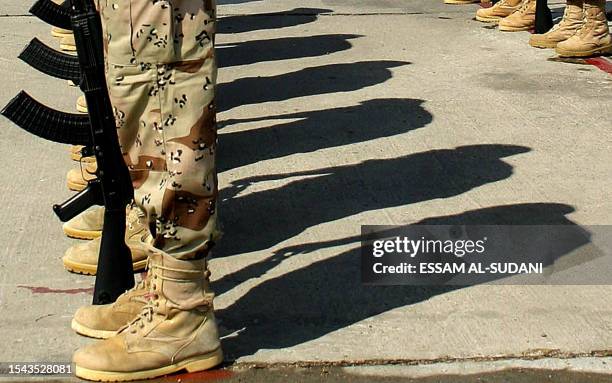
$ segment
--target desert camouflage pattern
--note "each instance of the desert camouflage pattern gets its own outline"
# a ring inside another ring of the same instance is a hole
[[[215,159],[217,144],[215,101],[214,97],[217,71],[213,45],[216,19],[214,0],[98,0],[104,26],[108,86],[117,124],[120,144],[135,187],[135,202],[146,214],[148,224],[154,239],[153,246],[178,259],[190,259],[205,256],[217,234],[216,224],[217,218],[216,206],[218,191]]]

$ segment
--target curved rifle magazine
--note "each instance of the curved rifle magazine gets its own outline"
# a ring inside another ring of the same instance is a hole
[[[42,104],[31,97],[25,91],[21,91],[16,97],[12,99],[0,113],[23,129],[39,137],[55,142],[67,144],[91,146],[92,142],[91,127],[88,115],[68,113],[52,109]]]
[[[57,78],[69,80],[76,84],[80,84],[81,73],[78,58],[72,55],[57,51],[46,45],[35,37],[18,56],[20,59],[41,72]]]
[[[72,30],[72,26],[70,18],[70,10],[68,0],[61,5],[57,4],[50,0],[37,0],[35,4],[30,8],[29,12],[43,21],[53,26],[68,30]]]

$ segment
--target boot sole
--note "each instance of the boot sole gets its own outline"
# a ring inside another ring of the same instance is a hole
[[[499,28],[500,31],[509,32],[530,31],[529,30],[533,29],[533,27],[512,27],[504,26],[500,25]]]
[[[77,103],[76,106],[76,110],[79,112],[84,113],[88,113],[88,108],[85,106],[83,106]]]
[[[71,158],[73,161],[80,162],[91,163],[95,161],[95,158],[93,157],[83,157],[79,154],[81,153],[71,153]]]
[[[55,38],[61,38],[59,39],[72,35],[70,34],[63,33],[52,31],[51,32],[51,36]]]
[[[77,183],[67,180],[67,186],[69,190],[76,191],[82,191],[87,185],[85,184]]]
[[[66,259],[62,259],[65,269],[71,272],[79,274],[92,275],[92,276],[96,275],[97,269],[97,265],[85,264],[74,262],[70,260]],[[136,273],[136,271],[144,270],[147,262],[145,258],[144,260],[133,262],[133,269]]]
[[[75,52],[76,52],[76,47],[75,45],[61,44],[60,43],[60,48],[62,51]]]
[[[530,40],[529,45],[535,48],[544,49],[555,49],[558,43],[548,43],[550,44],[544,43],[532,43]]]
[[[149,379],[165,375],[184,370],[190,373],[207,370],[219,365],[223,362],[223,354],[221,348],[210,353],[192,358],[164,367],[149,370],[132,372],[115,372],[91,370],[75,365],[75,375],[80,378],[95,381],[127,381]]]
[[[70,150],[70,157],[73,161],[90,163],[95,161],[95,157],[82,157],[80,151],[74,151],[72,147]]]
[[[477,21],[488,23],[500,23],[498,22],[502,19],[500,18],[487,18],[476,15],[476,17],[475,17]]]
[[[101,330],[97,330],[89,328],[79,323],[74,319],[73,319],[71,323],[71,327],[77,334],[88,337],[98,339],[106,339],[111,337],[116,334],[116,331]]]
[[[557,46],[556,49],[556,53],[561,57],[588,57],[598,55],[607,55],[612,54],[612,44],[607,46],[594,49],[587,51],[578,51],[580,52],[572,51],[568,51],[561,49]]]
[[[101,231],[92,231],[75,229],[67,226],[63,224],[63,231],[65,235],[71,238],[87,240],[91,240],[97,238],[101,236]]]

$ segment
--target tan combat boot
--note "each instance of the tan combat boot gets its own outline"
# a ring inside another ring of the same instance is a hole
[[[104,219],[104,207],[96,207],[96,208],[85,211],[67,222],[63,223],[63,231],[67,236],[72,238],[90,240],[100,237],[102,231]]]
[[[82,147],[84,146],[76,145],[72,145],[70,148],[70,156],[73,161],[90,163],[91,162],[95,162],[95,157],[93,156],[87,157],[83,157],[81,151]]]
[[[501,0],[489,8],[482,8],[477,11],[476,16],[476,20],[483,22],[493,22],[497,23],[501,19],[507,17],[520,8],[522,1],[520,0]]]
[[[97,178],[96,174],[97,166],[97,162],[90,162],[84,164],[83,168],[70,169],[67,174],[67,187],[71,190],[76,191],[80,191],[84,189],[87,185],[90,180]]]
[[[61,39],[66,36],[73,33],[72,32],[72,31],[57,27],[52,27],[51,30],[51,34],[53,37]]]
[[[178,260],[158,250],[149,248],[150,266],[150,290],[146,296],[147,302],[140,314],[114,336],[82,348],[76,351],[73,357],[76,376],[89,380],[116,381],[135,380],[152,378],[183,370],[194,372],[212,368],[223,362],[223,358],[218,331],[213,309],[213,294],[207,284],[206,260]]]
[[[499,31],[508,31],[512,32],[519,31],[527,31],[535,28],[535,16],[536,0],[524,0],[520,8],[509,16],[504,18],[499,21]]]
[[[137,208],[133,208],[128,217],[126,227],[125,241],[131,251],[134,271],[143,270],[146,265],[146,253],[144,249],[145,244],[151,241],[149,232],[144,218],[144,214]],[[62,259],[65,268],[70,271],[82,274],[95,275],[97,270],[98,257],[102,238],[98,237],[90,241],[72,246],[67,251]],[[102,208],[102,223],[104,211]]]
[[[562,57],[586,57],[600,55],[604,55],[612,53],[612,38],[610,34],[605,12],[605,0],[584,0],[584,14],[585,20],[584,24],[581,28],[575,35],[564,41],[556,45],[556,52]]]
[[[76,45],[74,35],[72,33],[64,35],[60,39],[60,49],[64,51],[71,52],[76,52]]]
[[[76,103],[76,110],[79,112],[84,113],[88,113],[87,105],[86,100],[84,95],[82,95],[78,97]]]
[[[150,276],[148,272],[144,277],[135,287],[121,295],[114,303],[105,305],[89,305],[79,308],[75,314],[71,324],[72,329],[79,334],[93,338],[104,339],[108,338],[112,336],[140,313],[143,307],[146,303],[145,295],[148,293]],[[205,289],[209,290],[209,273],[205,273],[204,278]],[[151,269],[151,263],[154,259],[148,259],[147,269]]]
[[[149,290],[149,274],[148,274],[131,289],[120,295],[114,303],[103,305],[89,305],[79,308],[75,314],[71,323],[71,328],[78,334],[94,338],[103,339],[109,338],[116,334],[118,330],[122,328],[136,317],[142,310],[147,301],[145,297]]]
[[[534,34],[530,37],[529,44],[534,47],[541,48],[555,48],[559,42],[565,41],[574,35],[582,26],[584,22],[583,5],[583,0],[567,0],[567,2],[562,20],[549,31],[543,34]]]
[[[85,211],[64,224],[63,229],[64,233],[69,237],[79,239],[91,240],[99,237],[102,233],[104,218],[104,207],[96,207],[96,208]],[[126,208],[126,227],[129,231],[131,227],[137,227],[138,225],[142,225],[139,220],[143,218],[143,214],[138,207],[132,207],[131,205]]]

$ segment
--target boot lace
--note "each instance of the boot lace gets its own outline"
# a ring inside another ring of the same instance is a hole
[[[136,292],[140,290],[147,290],[147,280],[148,276],[145,276],[145,277],[135,284],[136,285],[129,290],[128,289],[128,293],[132,292]],[[135,302],[145,303],[147,302],[146,297],[136,295],[132,297],[132,300],[137,301]],[[147,262],[145,268],[145,273],[151,272],[150,271],[150,259],[147,259]]]
[[[522,13],[520,14],[525,14],[528,10],[531,4],[530,0],[523,0],[523,1],[520,8],[519,8],[517,12]]]
[[[592,20],[590,20],[585,15],[584,20],[584,21],[582,25],[578,30],[576,33],[576,36],[581,37],[589,33],[589,32],[592,28],[593,24],[594,24]]]
[[[130,207],[130,212],[128,215],[128,220],[127,225],[128,231],[133,231],[137,229],[139,229],[142,224],[142,220],[145,216],[145,214],[141,209],[134,205]]]
[[[564,26],[568,21],[567,22],[569,15],[569,8],[567,5],[564,10],[564,12],[561,21],[553,26],[550,31],[555,31]]]
[[[501,0],[497,2],[493,7],[498,7],[498,8],[503,6],[508,5],[508,0]]]
[[[154,313],[156,308],[159,307],[159,302],[158,297],[156,294],[154,298],[149,297],[147,304],[143,308],[140,313],[128,326],[128,331],[134,335],[139,329],[144,329],[146,322],[152,322]]]
[[[147,269],[150,266],[150,272],[152,272],[152,280],[149,286],[149,292],[142,297],[147,301],[141,311],[136,317],[118,332],[128,331],[132,334],[136,334],[140,330],[144,329],[146,323],[152,323],[155,312],[160,306],[157,281],[159,280],[170,281],[178,283],[186,283],[208,278],[210,272],[208,271],[176,269],[158,265],[151,265],[147,261]],[[200,278],[188,279],[178,279],[165,276],[155,270],[162,270],[194,274],[200,274]],[[205,301],[202,306],[212,307],[214,293],[204,293]]]
[[[550,31],[555,31],[563,27],[569,26],[570,22],[571,24],[570,17],[570,6],[569,4],[565,6],[564,12],[561,21],[553,26]],[[581,26],[576,31],[577,34],[584,26],[586,18],[585,17],[583,13],[583,22]]]

